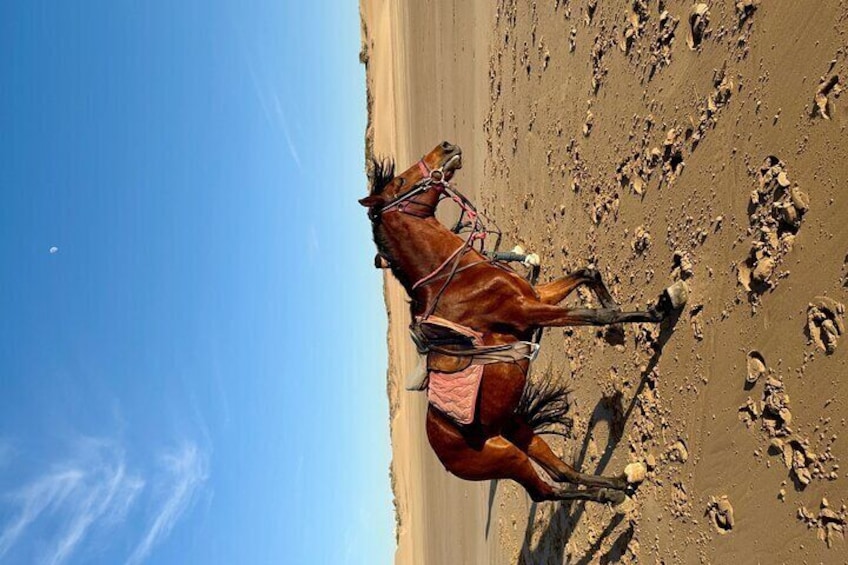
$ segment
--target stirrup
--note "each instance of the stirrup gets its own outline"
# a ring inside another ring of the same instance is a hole
[[[519,342],[525,344],[530,348],[530,352],[522,356],[531,362],[535,360],[538,355],[540,348],[540,343],[525,341]]]

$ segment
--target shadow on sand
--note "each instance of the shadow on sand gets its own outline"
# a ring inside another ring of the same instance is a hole
[[[620,391],[611,396],[601,398],[593,412],[579,454],[574,463],[574,467],[579,470],[583,468],[589,443],[595,428],[601,421],[606,421],[609,428],[608,441],[593,473],[603,475],[617,446],[622,438],[625,427],[645,386],[651,381],[651,376],[662,355],[663,349],[673,332],[680,315],[678,310],[662,323],[659,337],[653,344],[653,353],[643,372],[638,386],[628,406],[624,406],[624,396]],[[532,541],[538,504],[533,503],[530,508],[524,541],[518,559],[519,564],[530,565],[566,562],[566,547],[584,514],[586,501],[555,503],[557,508],[534,547]],[[581,565],[592,563],[609,563],[618,561],[625,553],[634,533],[632,524],[620,532],[604,555],[599,555],[600,549],[625,519],[623,512],[614,516],[590,547],[578,550],[583,552],[582,556],[574,556],[569,562]],[[496,487],[493,482],[490,492],[490,515]]]

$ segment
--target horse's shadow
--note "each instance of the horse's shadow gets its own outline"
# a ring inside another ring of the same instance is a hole
[[[616,448],[623,437],[626,424],[636,406],[638,397],[646,385],[652,380],[651,376],[661,357],[663,349],[672,334],[680,314],[679,310],[662,323],[659,337],[653,344],[654,351],[641,376],[640,382],[628,406],[624,406],[623,393],[617,392],[611,396],[601,398],[594,409],[578,455],[574,463],[576,469],[582,469],[585,461],[589,444],[596,426],[603,421],[608,422],[609,431],[606,444],[594,470],[594,474],[604,473]],[[534,547],[532,543],[537,509],[537,504],[533,503],[530,508],[523,544],[519,556],[519,563],[530,565],[564,561],[566,557],[566,548],[585,511],[585,502],[581,501],[560,502]],[[598,556],[605,540],[612,535],[625,518],[624,513],[617,513],[589,548],[573,562],[581,565],[594,562],[607,563],[619,561],[623,556],[634,533],[632,523],[620,532],[605,554]],[[494,500],[495,484],[490,492],[490,507]]]

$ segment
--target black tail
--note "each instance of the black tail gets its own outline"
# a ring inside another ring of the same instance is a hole
[[[572,428],[573,421],[568,415],[570,404],[570,390],[558,379],[552,376],[550,371],[546,371],[543,377],[528,380],[517,408],[517,414],[525,419],[537,434],[552,434],[568,438]]]

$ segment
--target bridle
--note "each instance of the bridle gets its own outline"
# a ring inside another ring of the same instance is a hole
[[[418,324],[427,319],[433,314],[442,295],[453,279],[459,272],[482,263],[488,263],[509,269],[495,261],[502,234],[496,227],[487,230],[483,222],[483,218],[494,227],[494,222],[478,211],[471,201],[447,180],[443,165],[436,169],[430,169],[422,157],[417,164],[424,178],[418,182],[408,191],[393,198],[381,206],[369,209],[368,215],[372,222],[378,222],[383,213],[398,212],[421,218],[434,217],[435,209],[443,198],[450,198],[461,208],[460,217],[452,231],[457,234],[467,231],[469,235],[460,246],[429,274],[420,279],[411,286],[412,290],[425,286],[444,276],[444,281],[424,314],[416,318]],[[460,267],[461,258],[468,252],[474,249],[475,242],[480,242],[480,252],[485,259]],[[432,189],[438,192],[439,197],[434,204],[426,204],[413,199],[418,196]],[[541,333],[538,329],[534,335],[532,342],[517,342],[530,345],[531,354],[522,356],[531,360],[535,358]],[[479,355],[485,350],[495,352],[511,349],[515,344],[480,349],[467,355]],[[486,235],[495,234],[494,250],[487,252],[484,248]],[[410,206],[420,206],[424,210],[414,210]],[[448,274],[440,274],[451,264]],[[446,354],[458,355],[456,351],[445,351]],[[534,272],[538,274],[538,267]]]
[[[395,197],[381,206],[369,209],[369,218],[374,222],[378,221],[382,214],[395,211],[421,218],[433,217],[436,208],[443,198],[451,198],[461,209],[460,217],[453,231],[458,234],[467,230],[468,236],[460,246],[429,274],[420,279],[411,286],[413,290],[431,283],[444,276],[445,280],[423,318],[432,314],[441,296],[456,274],[461,271],[477,264],[492,261],[490,257],[460,268],[459,264],[463,256],[474,248],[475,242],[480,242],[480,251],[485,255],[483,247],[486,236],[490,233],[496,234],[495,250],[500,242],[501,233],[497,229],[489,230],[484,226],[481,215],[471,201],[447,180],[444,165],[436,169],[430,169],[422,157],[417,164],[424,178],[416,183],[409,191]],[[434,189],[440,196],[434,204],[427,204],[418,201],[414,198],[429,191]],[[440,274],[451,264],[447,277]],[[416,209],[411,206],[417,206],[424,209]]]
[[[413,185],[411,189],[395,197],[379,207],[375,207],[368,211],[372,221],[377,221],[382,214],[391,211],[396,211],[422,218],[434,215],[435,209],[441,199],[447,196],[458,202],[463,210],[471,210],[476,216],[476,210],[471,202],[463,195],[453,188],[447,180],[444,170],[444,166],[431,170],[427,165],[422,157],[417,164],[424,178]],[[435,190],[441,196],[435,204],[427,204],[413,199],[431,189]],[[424,207],[424,210],[413,210],[410,206]]]

